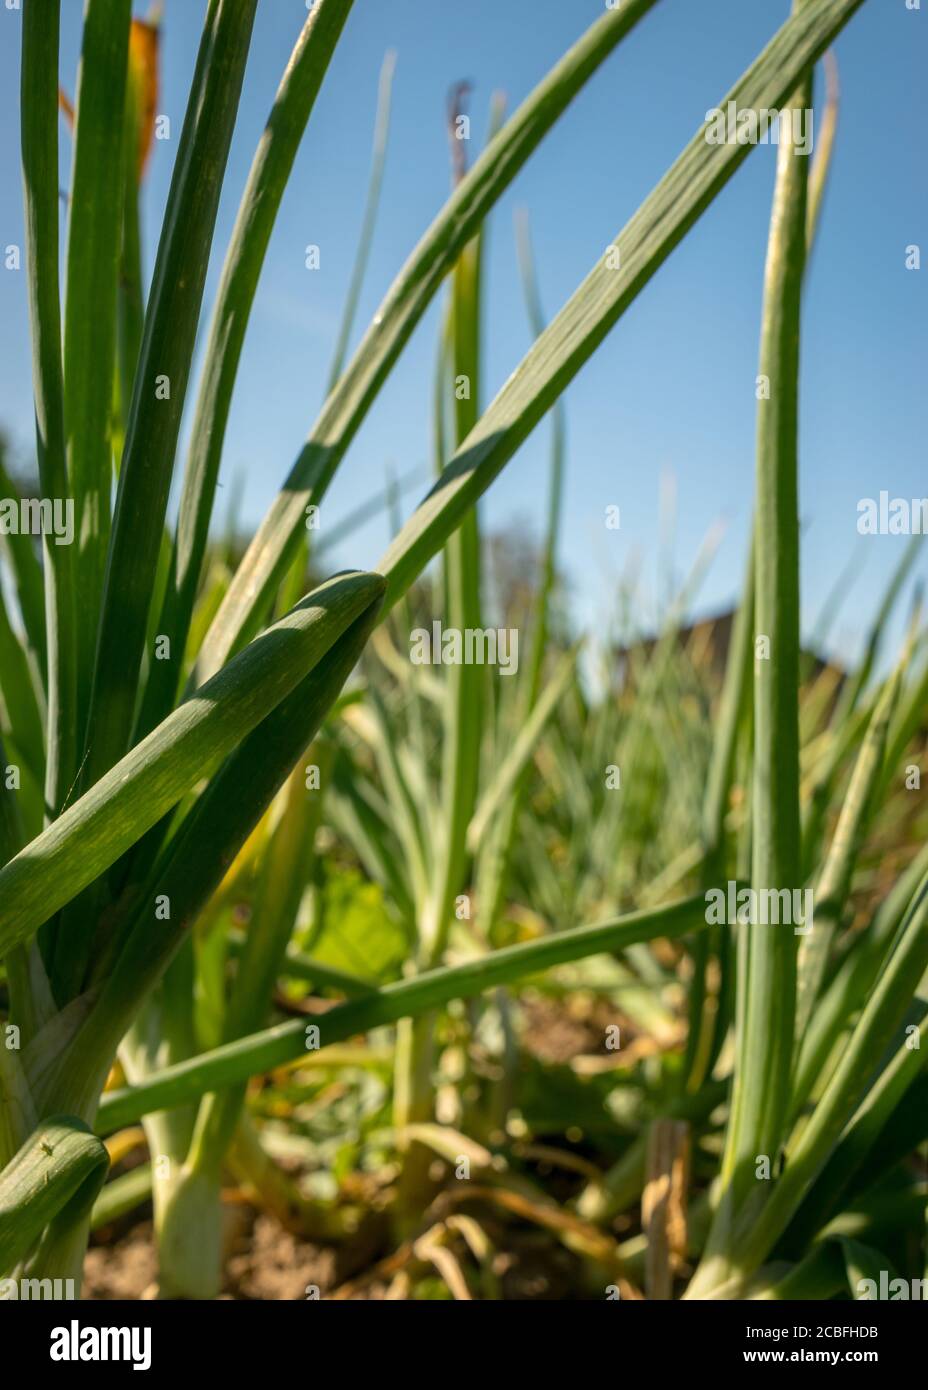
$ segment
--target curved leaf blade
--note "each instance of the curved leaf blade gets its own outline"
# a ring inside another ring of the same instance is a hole
[[[351,360],[325,404],[284,485],[254,537],[204,642],[194,679],[201,680],[216,670],[254,628],[255,620],[282,577],[303,525],[306,504],[319,504],[341,460],[379,390],[440,285],[497,200],[585,82],[657,0],[626,0],[619,10],[608,9],[552,69],[490,143],[454,191],[394,281]]]
[[[103,1144],[78,1118],[54,1117],[45,1121],[30,1136],[7,1166],[0,1171],[0,1255],[3,1271],[10,1271],[27,1255],[47,1225],[79,1191],[90,1200],[102,1184],[109,1166],[109,1157]]]
[[[632,914],[600,924],[547,935],[535,941],[507,947],[457,966],[445,966],[390,985],[370,996],[356,999],[328,1011],[322,1026],[323,1045],[341,1042],[359,1032],[426,1013],[454,999],[465,999],[554,966],[602,952],[615,952],[658,937],[676,939],[705,926],[704,897],[700,895],[651,910]],[[168,1069],[136,1087],[108,1093],[101,1101],[97,1126],[102,1133],[117,1129],[156,1109],[174,1108],[214,1089],[233,1084],[300,1057],[306,1050],[306,1022],[299,1019],[231,1043]]]
[[[120,857],[285,698],[363,611],[379,601],[384,586],[380,576],[355,572],[330,579],[253,642],[199,690],[0,871],[0,956],[26,937]]]

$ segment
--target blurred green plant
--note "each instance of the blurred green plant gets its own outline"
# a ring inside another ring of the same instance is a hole
[[[318,0],[299,35],[256,153],[227,253],[206,344],[176,527],[166,515],[212,240],[257,0],[210,0],[147,302],[143,301],[138,207],[156,74],[156,27],[132,21],[128,0],[87,0],[75,112],[63,306],[58,249],[58,3],[25,0],[22,18],[22,140],[39,484],[43,497],[74,498],[79,544],[32,551],[28,536],[3,538],[10,585],[0,588],[0,937],[6,1043],[0,1051],[0,1271],[79,1280],[88,1228],[154,1194],[162,1294],[210,1298],[220,1289],[222,1177],[230,1171],[284,1219],[326,1240],[356,1230],[362,1204],[332,1200],[365,1151],[400,1162],[392,1210],[420,1268],[419,1296],[499,1296],[489,1225],[432,1199],[431,1162],[466,1154],[478,1181],[466,1195],[548,1231],[585,1270],[661,1298],[690,1280],[686,1297],[832,1297],[873,1267],[911,1268],[895,1233],[926,1201],[908,1158],[927,1135],[921,1041],[926,1025],[928,863],[907,851],[891,892],[871,846],[908,839],[897,770],[919,732],[927,670],[919,609],[897,670],[881,675],[880,643],[917,551],[901,561],[858,670],[842,684],[800,653],[797,492],[798,345],[803,273],[824,191],[835,118],[813,170],[781,141],[765,280],[760,369],[777,387],[758,407],[756,523],[747,580],[720,690],[684,623],[712,544],[665,612],[656,641],[642,644],[640,615],[618,624],[626,675],[592,694],[553,608],[565,452],[561,393],[751,150],[696,135],[559,313],[545,326],[524,224],[519,245],[534,344],[489,405],[481,397],[482,240],[488,214],[569,102],[656,0],[633,0],[600,16],[506,122],[497,106],[484,152],[466,169],[348,356],[383,174],[392,62],[384,63],[367,206],[322,413],[246,552],[209,540],[224,435],[253,296],[293,160],[352,3]],[[435,482],[371,574],[349,571],[307,589],[307,506],[317,506],[410,335],[446,278],[435,387]],[[530,432],[553,409],[549,502],[526,660],[510,682],[475,664],[420,669],[403,650],[421,610],[458,629],[483,627],[491,593],[476,503]],[[521,1064],[519,1011],[566,991],[615,999],[635,1043],[594,1078]],[[751,109],[810,105],[812,68],[863,0],[804,0],[725,99]],[[758,923],[707,923],[705,890],[729,880],[763,891],[812,887],[820,910],[810,937]],[[316,1156],[316,1187],[298,1188],[274,1161],[283,1141],[247,1082],[277,1068],[277,1092],[311,1095],[314,1118],[288,1142]],[[553,1157],[543,1126],[602,1115],[609,1170],[572,1151],[554,1155],[578,1179],[569,1203],[555,1201],[535,1175]],[[99,1189],[108,1156],[96,1138],[143,1119],[152,1163]],[[683,1241],[660,1227],[648,1190],[669,1163],[681,1203],[689,1148],[691,1203]],[[319,1080],[336,1067],[354,1079],[324,1124]],[[345,1001],[309,1017],[301,1011],[307,983]],[[118,1054],[127,1085],[103,1092]],[[754,634],[771,639],[770,661],[755,660]],[[412,588],[440,552],[440,579]],[[266,1027],[274,1006],[298,1016]]]

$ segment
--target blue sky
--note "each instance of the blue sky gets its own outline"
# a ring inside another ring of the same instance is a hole
[[[225,448],[218,516],[236,474],[245,474],[244,520],[255,524],[273,498],[319,409],[363,208],[379,71],[386,49],[397,50],[391,134],[379,222],[353,344],[409,252],[447,195],[449,175],[444,103],[451,83],[468,78],[475,148],[482,140],[491,93],[502,89],[512,110],[601,10],[603,0],[357,0],[304,138],[269,251],[245,346]],[[856,502],[881,490],[910,498],[928,493],[925,271],[905,271],[905,246],[926,243],[928,195],[922,140],[928,113],[928,4],[912,12],[902,0],[868,0],[837,43],[842,99],[837,150],[805,302],[801,445],[804,607],[808,627],[847,561],[856,556],[854,585],[834,636],[839,652],[852,653],[905,541],[902,537],[857,538]],[[657,584],[662,478],[673,477],[676,494],[675,569],[686,572],[710,528],[722,521],[726,530],[699,599],[706,612],[729,602],[740,581],[752,496],[758,318],[776,150],[760,147],[665,265],[566,393],[569,453],[561,555],[578,621],[593,623],[607,610],[613,580],[637,551],[653,590]],[[493,215],[489,234],[484,399],[489,400],[530,346],[514,258],[513,210],[529,209],[545,310],[556,312],[704,119],[787,16],[789,0],[662,0],[596,74],[528,163]],[[327,500],[325,525],[383,486],[388,467],[400,473],[428,462],[437,301],[415,334],[344,461]],[[206,296],[208,310],[253,150],[305,11],[303,0],[261,0],[219,215]],[[165,0],[159,111],[171,117],[173,139],[155,145],[145,196],[145,247],[150,270],[206,3]],[[0,269],[0,423],[23,451],[32,446],[32,416],[24,276]],[[18,150],[19,15],[0,7],[0,244],[23,239]],[[541,528],[546,482],[547,428],[541,425],[483,499],[486,525]],[[373,565],[386,545],[387,522],[367,524],[337,555],[343,564]],[[74,91],[82,4],[63,0],[61,83]],[[607,503],[621,506],[621,532],[602,525]],[[306,271],[303,248],[321,246],[321,270]],[[62,133],[63,184],[71,150]]]

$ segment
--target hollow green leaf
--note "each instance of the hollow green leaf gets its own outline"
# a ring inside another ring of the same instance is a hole
[[[686,1298],[738,1297],[745,1281],[769,1254],[825,1164],[860,1101],[872,1073],[873,1063],[895,1039],[912,995],[912,982],[920,980],[928,965],[928,877],[917,890],[878,979],[832,1075],[809,1120],[788,1148],[784,1168],[761,1209],[747,1209],[731,1231],[727,1258],[705,1260],[687,1291]],[[903,1064],[902,1076],[909,1077],[908,1068]]]
[[[45,755],[44,713],[39,696],[40,677],[30,658],[30,652],[20,640],[10,623],[4,594],[0,589],[0,728],[6,726],[25,760],[33,777],[41,783],[44,771]],[[0,765],[0,777],[4,776],[4,768]]]
[[[831,945],[836,929],[841,925],[856,861],[869,820],[875,810],[874,795],[883,766],[888,730],[896,708],[902,676],[901,667],[887,683],[874,711],[859,753],[827,856],[814,886],[814,922],[811,933],[803,938],[799,949],[796,1024],[796,1046],[801,1050],[807,1027],[825,975]]]
[[[109,1157],[103,1144],[80,1120],[69,1117],[56,1117],[45,1120],[29,1137],[15,1156],[0,1172],[0,1273],[9,1273],[29,1252],[49,1223],[79,1192],[90,1200],[103,1181],[109,1166]]]
[[[319,0],[306,19],[283,76],[253,160],[226,255],[210,325],[185,471],[169,580],[159,631],[171,637],[175,661],[152,664],[139,731],[146,734],[172,707],[180,679],[180,668],[203,565],[230,406],[246,331],[269,241],[302,137],[353,0]]]
[[[623,38],[652,7],[656,0],[628,0],[618,9],[608,9],[535,88],[463,178],[396,278],[336,387],[327,400],[282,489],[251,542],[206,639],[198,661],[195,681],[216,670],[254,627],[286,569],[289,557],[303,529],[306,505],[320,503],[341,460],[386,377],[441,284],[487,214],[579,90]]]
[[[814,1247],[806,1257],[784,1271],[781,1266],[776,1266],[768,1273],[766,1269],[761,1269],[757,1280],[750,1286],[749,1297],[754,1300],[789,1301],[826,1300],[846,1286],[846,1271],[840,1242],[829,1241]]]
[[[787,136],[789,121],[781,121],[774,198],[766,263],[760,349],[756,460],[756,510],[761,521],[754,528],[755,594],[754,742],[752,820],[752,888],[755,893],[794,891],[802,886],[799,829],[799,635],[798,401],[801,292],[806,255],[808,160]],[[743,953],[743,1009],[740,1014],[730,1119],[722,1173],[737,1206],[754,1184],[755,1155],[766,1154],[773,1162],[780,1148],[787,1115],[794,1035],[797,939],[790,925],[753,922],[739,933],[738,953]],[[804,73],[785,109],[799,113],[811,107],[811,72]],[[799,22],[812,8],[803,0],[796,0],[792,19]],[[728,1217],[724,1201],[719,1220]]]
[[[899,1277],[892,1263],[882,1251],[855,1239],[845,1238],[839,1242],[844,1257],[847,1287],[852,1299],[870,1301],[871,1296],[867,1285],[873,1285],[876,1289],[874,1297],[878,1298],[883,1276],[888,1281]]]
[[[325,652],[313,664],[308,675],[235,747],[171,838],[141,889],[130,897],[130,916],[124,917],[99,958],[96,978],[103,983],[69,1055],[45,1068],[33,1087],[44,1105],[60,1104],[60,1097],[82,1112],[96,1105],[101,1074],[105,1074],[120,1039],[185,942],[190,927],[320,726],[353,668],[376,620],[383,583],[378,576],[354,576],[353,621],[343,620]],[[171,904],[171,917],[151,931],[156,899]]]
[[[531,711],[508,753],[503,759],[493,779],[482,794],[467,831],[468,847],[473,853],[483,837],[490,823],[514,788],[527,764],[533,755],[546,726],[575,677],[578,649],[574,648],[564,656]]]
[[[219,198],[256,8],[256,0],[210,0],[178,151],[154,272],[129,413],[105,577],[81,785],[89,788],[123,756],[129,743],[135,709],[139,669],[163,531],[163,525]]]
[[[42,569],[34,550],[32,537],[28,535],[0,535],[0,556],[8,561],[14,582],[14,588],[29,646],[35,654],[44,685],[47,672],[44,583]],[[5,442],[0,435],[0,494],[5,499],[13,499],[18,509],[21,504],[20,494],[5,466]]]
[[[379,599],[383,584],[379,576],[350,572],[327,582],[256,640],[172,714],[0,872],[0,955],[23,939],[113,863],[233,749],[301,681],[356,618]]]
[[[820,998],[802,1038],[793,1085],[793,1103],[795,1113],[804,1105],[843,1028],[851,1022],[872,989],[888,949],[920,883],[928,871],[928,846],[925,846],[899,878],[889,894],[880,905],[871,924],[855,943],[835,974],[827,990]]]
[[[329,373],[326,395],[331,393],[342,373],[372,244],[385,166],[396,53],[389,49],[384,58],[380,73],[371,165],[365,206],[357,250],[347,291]]]
[[[867,1182],[867,1169],[873,1170],[872,1155],[894,1115],[912,1106],[921,1120],[922,1133],[913,1139],[911,1130],[905,1136],[907,1152],[928,1132],[928,1114],[925,1109],[925,1087],[918,1093],[917,1083],[925,1078],[928,1036],[928,1019],[923,1018],[921,1025],[908,1025],[904,1042],[864,1096],[825,1165],[805,1197],[784,1238],[786,1244],[798,1237],[806,1241],[814,1236],[850,1197],[859,1176]]]
[[[225,1011],[222,1036],[226,1042],[254,1031],[267,1021],[274,987],[299,910],[316,833],[322,813],[323,784],[327,780],[328,760],[316,744],[309,750],[313,757],[323,759],[320,786],[307,791],[305,768],[297,765],[283,791],[284,806],[267,844],[253,903],[252,918]],[[203,1163],[210,1172],[218,1170],[239,1119],[245,1097],[244,1085],[204,1097],[198,1113],[189,1162],[193,1169]]]
[[[92,1209],[90,1224],[93,1231],[112,1224],[136,1209],[152,1197],[152,1172],[150,1163],[145,1163],[120,1174],[102,1187]]]
[[[58,91],[59,0],[28,0],[23,9],[21,75],[21,131],[27,276],[30,318],[38,468],[43,497],[65,503],[70,495],[66,466],[59,274]],[[74,591],[70,545],[56,545],[46,532],[43,539],[48,667],[48,726],[45,796],[51,814],[55,814],[70,790],[76,762]]]
[[[651,277],[745,159],[752,146],[707,143],[705,128],[701,129],[635,215],[604,252],[590,274],[531,349],[449,463],[441,477],[391,545],[378,565],[389,581],[384,610],[388,610],[406,590],[592,354]],[[734,102],[739,109],[779,109],[795,86],[864,0],[809,0],[786,23],[719,106]]]
[[[112,386],[116,355],[117,278],[122,227],[122,182],[115,174],[123,158],[123,126],[131,5],[130,0],[87,0],[75,108],[73,160],[68,208],[67,285],[64,332],[64,399],[68,473],[74,501],[75,554],[73,574],[82,598],[75,611],[77,708],[79,729],[85,725],[110,529],[110,498],[113,475],[111,425]]]
[[[632,914],[604,923],[548,935],[536,941],[505,948],[460,965],[442,967],[385,987],[371,997],[354,1000],[329,1011],[321,1021],[321,1046],[335,1043],[378,1026],[426,1013],[453,999],[467,998],[557,965],[603,951],[619,951],[635,943],[662,937],[674,940],[704,924],[704,899],[701,895],[650,911]],[[137,1087],[107,1094],[101,1102],[97,1127],[102,1133],[125,1126],[150,1111],[184,1104],[211,1089],[235,1083],[300,1057],[307,1048],[306,1022],[300,1019],[224,1046],[168,1070]]]

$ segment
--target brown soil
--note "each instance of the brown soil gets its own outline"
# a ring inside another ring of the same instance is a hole
[[[404,1280],[413,1265],[423,1274],[423,1263],[403,1261],[392,1243],[383,1217],[373,1212],[353,1239],[337,1247],[321,1245],[286,1231],[276,1219],[239,1202],[226,1206],[227,1234],[222,1299],[254,1301],[302,1301],[314,1296],[374,1300],[412,1297]],[[549,1301],[582,1297],[577,1288],[578,1262],[557,1240],[534,1224],[503,1217],[497,1208],[480,1203],[469,1211],[480,1220],[496,1251],[492,1271],[493,1296],[512,1301]],[[579,1057],[609,1059],[604,1047],[607,1026],[619,1023],[625,1041],[634,1042],[635,1028],[604,1001],[591,995],[563,1002],[532,994],[523,1000],[523,1047],[545,1064],[566,1064]],[[83,1297],[92,1300],[134,1300],[157,1298],[157,1259],[151,1219],[138,1219],[139,1212],[97,1233],[85,1261]],[[542,1183],[549,1192],[566,1180],[572,1192],[578,1181],[576,1174],[542,1167]],[[468,1263],[465,1246],[457,1252]]]
[[[113,1244],[91,1248],[85,1258],[83,1298],[95,1300],[133,1300],[142,1298],[155,1283],[157,1267],[151,1224],[146,1223],[135,1228]]]
[[[242,1300],[306,1300],[314,1285],[323,1294],[335,1286],[339,1271],[335,1252],[303,1241],[283,1229],[272,1217],[248,1212],[243,1223],[244,1228],[233,1240],[225,1266],[226,1279],[221,1297]],[[147,1299],[157,1297],[157,1260],[151,1221],[138,1224],[116,1239],[89,1249],[85,1262],[83,1298],[91,1300]]]
[[[623,1039],[630,1039],[636,1031],[630,1021],[603,1000],[586,996],[565,1000],[550,999],[540,995],[526,994],[521,1003],[524,1018],[519,1040],[526,1051],[547,1064],[568,1064],[580,1055],[606,1054],[604,1041],[609,1026],[621,1025]]]
[[[225,1282],[220,1298],[251,1301],[301,1301],[314,1297],[337,1297],[368,1301],[406,1297],[391,1273],[379,1271],[390,1259],[377,1264],[365,1249],[367,1273],[356,1274],[359,1251],[346,1248],[333,1249],[305,1241],[284,1230],[274,1218],[239,1208],[235,1215],[239,1230],[232,1240],[225,1266]],[[565,1250],[552,1245],[544,1233],[529,1229],[521,1231],[508,1228],[508,1249],[499,1251],[494,1266],[498,1281],[498,1297],[508,1301],[559,1301],[577,1296],[575,1261]],[[91,1248],[85,1261],[83,1298],[90,1300],[140,1300],[157,1298],[157,1262],[150,1220],[132,1227],[123,1234]],[[488,1226],[497,1240],[504,1236],[503,1229],[490,1221]]]

